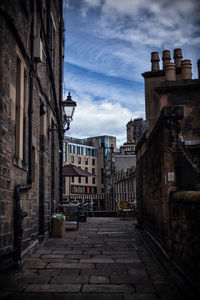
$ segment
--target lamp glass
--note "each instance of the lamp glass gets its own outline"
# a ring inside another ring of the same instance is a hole
[[[74,106],[64,105],[64,111],[67,118],[72,118],[74,110]]]

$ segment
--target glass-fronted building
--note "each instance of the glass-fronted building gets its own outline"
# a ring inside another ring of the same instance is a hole
[[[79,139],[71,137],[65,137],[63,144],[63,164],[72,164],[92,174],[88,177],[64,177],[64,188],[63,190],[64,198],[70,195],[91,194],[104,193],[105,189],[105,182],[104,178],[105,174],[105,158],[110,149],[111,145],[116,148],[116,138],[109,136],[101,136],[84,139]]]

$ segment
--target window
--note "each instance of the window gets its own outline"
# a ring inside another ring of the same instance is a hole
[[[92,156],[96,156],[96,149],[92,149]]]
[[[77,146],[77,154],[80,154],[80,148],[81,147]]]
[[[26,128],[27,108],[27,102],[28,104],[27,96],[28,90],[27,83],[28,85],[27,73],[24,66],[21,61],[21,60],[18,55],[17,57],[16,66],[16,101],[15,122],[15,137],[16,135],[15,144],[15,156],[23,161],[26,161]]]
[[[71,163],[74,163],[74,156],[71,156]]]
[[[63,194],[66,194],[66,184],[65,177],[63,177]]]
[[[92,159],[92,165],[95,166],[95,159]]]
[[[55,22],[54,20],[52,12],[50,18],[49,36],[49,45],[51,56],[52,68],[54,68],[55,64],[55,44],[56,28]]]
[[[78,157],[78,163],[81,164],[81,157]]]
[[[104,184],[104,170],[105,169],[101,168],[101,184]]]
[[[66,162],[67,160],[67,147],[66,143],[63,143],[63,162]]]
[[[92,178],[92,183],[95,184],[95,177]]]
[[[95,175],[95,168],[92,168],[92,174]]]
[[[36,168],[35,163],[35,148],[36,147],[32,146],[32,182],[35,182],[35,166]]]
[[[88,158],[85,158],[85,164],[88,165]]]
[[[72,183],[74,183],[74,176],[72,176]]]
[[[79,176],[79,183],[81,183],[81,176]]]
[[[85,183],[89,184],[88,183],[88,177],[85,177]]]
[[[86,151],[87,155],[87,156],[91,156],[92,152],[90,148],[87,148],[87,153]]]

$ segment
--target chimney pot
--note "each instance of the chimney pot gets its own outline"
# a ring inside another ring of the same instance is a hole
[[[192,67],[191,60],[183,60],[181,64],[182,72],[181,71],[182,77],[183,80],[192,79]]]
[[[166,64],[170,62],[171,57],[170,54],[170,50],[163,50],[162,60],[163,62],[163,71],[165,68]]]
[[[176,67],[174,63],[172,62],[170,62],[166,64],[165,67],[165,77],[167,81],[176,81]]]
[[[153,71],[158,71],[160,70],[159,65],[159,61],[160,61],[158,52],[152,52],[151,55],[152,68],[150,69]]]
[[[174,55],[173,59],[174,57],[174,62],[176,66],[176,67],[180,68],[181,67],[182,57],[183,59],[182,53],[182,49],[178,48],[176,49],[174,49]]]

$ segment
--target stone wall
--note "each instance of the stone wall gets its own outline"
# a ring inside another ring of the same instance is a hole
[[[182,108],[176,108],[174,112],[174,116],[172,119],[171,115],[173,108],[165,107],[162,112],[161,115],[149,136],[148,137],[148,132],[138,144],[136,148],[137,158],[137,166],[136,170],[137,176],[137,192],[138,214],[138,222],[144,225],[149,231],[153,232],[162,245],[167,249],[168,247],[168,229],[169,219],[168,196],[170,191],[174,189],[175,182],[175,178],[171,181],[169,181],[168,176],[169,172],[175,174],[175,169],[174,152],[176,148],[177,133],[175,124],[179,123],[182,116]],[[169,124],[174,124],[173,128],[169,127],[173,126]]]
[[[191,277],[195,283],[199,285],[200,281],[200,258],[199,254],[200,244],[199,234],[200,222],[200,191],[178,191],[170,194],[170,212],[171,216],[170,237],[171,248],[170,251],[171,257],[184,269],[185,273]]]
[[[0,19],[1,23],[0,38],[0,144],[0,261],[2,269],[7,268],[7,262],[12,263],[17,253],[17,260],[21,259],[22,255],[42,238],[49,234],[51,225],[51,213],[57,208],[60,198],[60,182],[59,178],[60,166],[60,150],[62,150],[62,141],[59,132],[62,117],[60,113],[60,98],[61,88],[60,73],[62,69],[62,61],[59,56],[59,52],[63,45],[62,35],[59,34],[63,28],[62,17],[62,1],[52,1],[48,1],[48,8],[44,1],[15,1],[7,0],[0,3]],[[49,38],[47,19],[53,16],[56,25],[55,46],[55,55],[56,63],[53,67],[48,46]],[[40,37],[43,53],[42,62],[37,60],[34,51],[34,39]],[[17,103],[18,91],[17,83],[20,79],[20,86],[20,107]],[[48,126],[52,127],[53,122],[59,131],[48,132]],[[20,71],[18,75],[17,71],[17,56],[20,61]],[[17,122],[17,110],[22,110],[23,112]],[[20,156],[16,151],[17,143],[20,150]],[[22,219],[22,212],[26,212],[27,216]],[[16,133],[19,129],[19,139]]]
[[[137,194],[138,216],[138,224],[148,231],[159,243],[176,263],[182,269],[191,277],[196,280],[199,269],[199,251],[200,247],[199,240],[199,203],[200,195],[199,191],[187,191],[187,185],[184,192],[178,191],[179,185],[179,165],[184,153],[184,148],[182,148],[179,142],[179,135],[181,131],[181,127],[183,115],[183,107],[166,107],[162,110],[161,115],[150,134],[146,134],[136,147],[137,159]],[[196,178],[197,170],[188,158],[188,163],[191,169],[190,176],[192,181]],[[188,168],[181,172],[187,172]]]

